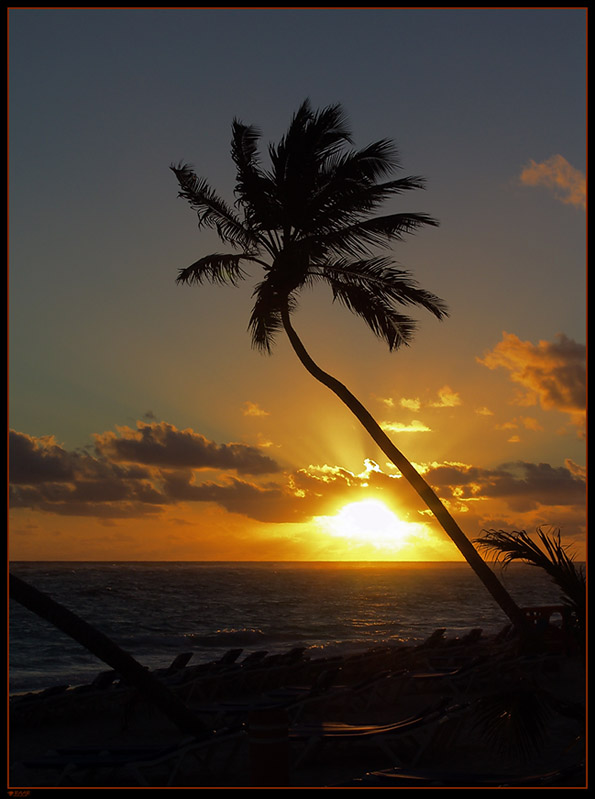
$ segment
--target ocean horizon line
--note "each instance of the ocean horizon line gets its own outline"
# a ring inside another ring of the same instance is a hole
[[[37,560],[29,559],[8,560],[9,565],[51,563],[112,564],[124,563],[137,564],[164,563],[179,564],[269,564],[337,564],[341,565],[354,564],[368,564],[372,565],[381,564],[397,565],[402,564],[435,564],[468,565],[464,559],[458,560],[391,560],[387,559],[381,560],[371,560],[367,559],[353,560],[280,560],[273,559],[267,560],[194,560],[132,559],[93,559],[89,560],[77,559],[43,559]]]

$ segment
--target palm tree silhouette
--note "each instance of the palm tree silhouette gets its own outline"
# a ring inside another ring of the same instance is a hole
[[[376,443],[418,493],[508,617],[518,628],[524,627],[524,615],[431,488],[404,455],[396,447],[358,399],[338,380],[321,369],[311,358],[292,325],[291,314],[297,309],[299,290],[322,282],[330,286],[334,299],[362,318],[371,330],[393,350],[411,342],[417,323],[398,308],[420,305],[441,320],[448,312],[443,300],[421,288],[408,272],[396,267],[389,256],[372,255],[374,247],[385,247],[426,225],[438,225],[434,219],[424,213],[395,213],[375,217],[374,212],[389,198],[425,185],[421,176],[386,179],[401,166],[393,141],[384,138],[360,150],[349,149],[353,139],[340,103],[315,112],[307,99],[294,115],[288,129],[277,145],[269,145],[270,169],[262,168],[258,149],[260,134],[258,128],[233,120],[231,154],[237,170],[235,192],[237,213],[187,164],[171,165],[180,186],[179,194],[197,212],[199,227],[215,229],[221,241],[237,251],[231,254],[209,254],[179,272],[177,282],[189,284],[206,282],[236,285],[248,276],[242,264],[253,263],[263,267],[264,277],[254,290],[254,304],[249,324],[253,346],[269,354],[277,332],[284,330],[303,366],[347,405]]]

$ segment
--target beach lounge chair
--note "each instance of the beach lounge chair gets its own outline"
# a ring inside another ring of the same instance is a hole
[[[71,694],[80,694],[104,691],[112,687],[115,682],[119,679],[119,674],[113,670],[107,670],[99,673],[90,683],[77,686],[71,689]]]
[[[479,681],[480,675],[485,673],[484,665],[491,673],[492,665],[488,655],[472,659],[455,668],[437,669],[410,673],[408,677],[408,686],[419,693],[439,690],[452,696],[465,696],[475,680]]]
[[[193,656],[193,652],[184,652],[177,655],[169,666],[162,672],[158,672],[158,676],[166,677],[179,671],[184,669]]]
[[[238,667],[236,662],[244,650],[241,648],[235,648],[227,651],[217,660],[202,663],[190,669],[189,672],[192,677],[199,677],[222,673],[229,667]]]
[[[239,664],[243,667],[247,666],[252,667],[256,665],[261,663],[265,659],[268,654],[268,650],[259,650],[250,653],[245,656]]]
[[[269,655],[265,661],[265,665],[293,665],[300,662],[304,659],[304,654],[306,653],[307,647],[297,646],[299,647],[294,647],[286,652]]]
[[[445,641],[445,636],[446,628],[439,628],[434,630],[432,634],[420,644],[415,648],[418,650],[432,649],[432,648],[443,645]]]
[[[126,784],[131,781],[142,786],[163,785],[172,786],[185,760],[190,756],[194,757],[193,767],[199,764],[204,767],[211,764],[215,752],[230,744],[232,748],[224,762],[229,761],[237,745],[247,735],[242,725],[234,729],[208,733],[203,737],[188,737],[170,746],[154,745],[58,748],[44,756],[22,762],[25,768],[59,771],[55,785],[60,786],[66,781],[82,784],[113,786],[115,775],[120,774],[120,781]],[[107,772],[101,779],[100,772]],[[161,772],[161,779],[154,772]]]
[[[354,725],[331,721],[316,721],[292,725],[289,728],[289,741],[301,742],[304,746],[298,753],[294,763],[294,767],[299,765],[314,749],[322,744],[330,742],[342,744],[351,743],[361,744],[368,742],[377,746],[386,754],[393,765],[403,765],[396,748],[397,739],[413,739],[417,751],[412,761],[415,763],[426,747],[431,737],[432,728],[460,713],[464,706],[451,706],[447,700],[441,701],[417,713],[393,723],[387,724]]]
[[[279,687],[295,677],[295,672],[300,670],[303,665],[311,662],[303,658],[306,647],[296,647],[286,652],[268,655],[260,659],[249,668],[243,668],[242,663],[232,665],[233,671],[222,671],[223,678],[214,690],[199,691],[201,698],[209,702],[230,691],[235,695],[242,694],[259,694],[272,687]]]
[[[471,645],[479,642],[483,635],[483,628],[473,628],[467,633],[461,637],[457,643],[467,645]]]
[[[18,697],[19,702],[35,701],[44,700],[53,697],[60,696],[66,693],[70,688],[70,684],[62,684],[49,687],[40,691],[30,692]]]
[[[283,686],[266,691],[257,696],[242,700],[221,701],[193,706],[194,713],[210,715],[212,726],[216,728],[225,723],[228,719],[243,720],[247,719],[251,713],[262,710],[281,709],[286,711],[290,720],[295,721],[306,704],[312,701],[321,699],[329,692],[340,669],[336,668],[323,671],[316,677],[310,686]]]
[[[327,706],[338,705],[348,706],[351,710],[366,711],[375,706],[385,707],[388,702],[393,703],[397,701],[401,694],[404,687],[407,683],[408,672],[404,670],[395,671],[386,670],[359,680],[352,684],[343,686],[337,686],[329,696]]]
[[[238,648],[227,651],[220,659],[178,671],[174,676],[176,690],[182,700],[187,703],[192,700],[207,701],[215,700],[224,686],[235,680],[242,671],[242,664],[236,662],[244,649]],[[172,684],[170,679],[167,684]]]
[[[306,697],[310,697],[324,693],[332,686],[341,670],[340,666],[322,670],[316,677],[310,685],[291,685],[283,686],[267,691],[265,695],[269,698],[284,702],[290,703],[298,701]]]
[[[227,651],[214,665],[218,667],[230,665],[235,664],[241,654],[242,654],[243,650],[242,648],[235,648]]]

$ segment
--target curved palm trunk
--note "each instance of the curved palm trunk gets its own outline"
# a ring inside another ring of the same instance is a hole
[[[482,558],[435,493],[404,455],[395,446],[364,406],[343,384],[320,368],[311,358],[291,324],[288,308],[283,308],[281,314],[284,327],[294,350],[303,365],[313,377],[330,389],[354,414],[386,456],[391,460],[434,514],[436,518],[495,600],[514,625],[520,629],[527,629],[526,618],[494,573]]]
[[[40,591],[21,579],[11,574],[9,580],[10,597],[40,617],[45,619],[71,637],[115,670],[130,684],[136,687],[154,704],[183,732],[187,734],[197,735],[205,732],[206,728],[199,720],[172,692],[137,661],[102,633],[44,593]]]

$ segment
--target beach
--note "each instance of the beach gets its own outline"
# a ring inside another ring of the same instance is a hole
[[[451,636],[442,627],[420,644],[374,647],[363,653],[330,657],[311,657],[303,646],[275,655],[248,656],[239,649],[209,664],[187,665],[158,672],[159,679],[191,709],[204,727],[218,732],[189,747],[171,785],[178,787],[366,787],[366,775],[398,768],[414,774],[418,785],[432,778],[448,785],[449,775],[477,776],[478,787],[487,774],[504,786],[521,777],[532,779],[539,788],[541,776],[557,772],[556,780],[569,787],[585,787],[585,673],[583,656],[567,648],[560,630],[551,626],[539,647],[527,651],[509,631],[487,636],[477,629],[463,636]],[[115,679],[105,687],[70,688],[51,695],[32,694],[12,698],[10,720],[10,788],[55,787],[62,776],[65,787],[131,787],[139,784],[136,774],[125,768],[80,769],[61,776],[61,769],[42,767],[49,752],[72,747],[93,747],[120,753],[124,747],[171,746],[190,739],[144,697]],[[529,702],[530,719],[543,709],[543,728],[535,729],[529,741],[509,727],[498,742],[485,720],[495,702],[514,710]],[[171,776],[171,763],[166,757],[161,763],[141,763],[140,775],[152,788],[166,785]]]

